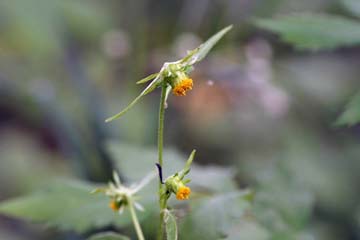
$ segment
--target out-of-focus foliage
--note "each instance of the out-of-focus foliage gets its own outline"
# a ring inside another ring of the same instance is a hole
[[[341,1],[347,10],[352,13],[356,16],[360,17],[360,2],[356,0],[343,0]]]
[[[230,193],[225,193],[219,196],[207,198],[192,202],[190,206],[192,210],[184,220],[180,237],[187,239],[199,239],[205,236],[209,239],[222,239],[227,238],[232,229],[236,229],[246,214],[246,210],[249,210],[250,204],[243,199],[251,198],[251,193],[247,192],[228,192]]]
[[[342,46],[348,46],[360,44],[360,21],[353,20],[335,15],[315,14],[294,14],[292,15],[284,16],[273,19],[260,19],[255,21],[255,24],[260,27],[278,33],[284,41],[292,44],[299,49],[309,49],[313,50],[326,49],[331,49]]]
[[[109,232],[105,232],[107,233],[100,233],[92,236],[87,240],[130,240],[129,238],[123,235],[122,235],[115,233]]]
[[[338,119],[336,123],[340,125],[353,125],[359,122],[360,122],[360,94],[357,94],[348,104],[346,107],[345,111],[342,114]]]
[[[304,50],[308,49],[313,50],[326,50],[340,47],[356,45],[360,45],[360,21],[333,15],[317,14],[294,14],[292,15],[279,17],[276,19],[260,19],[255,21],[255,24],[259,27],[272,31],[279,34],[282,40],[291,44],[300,50]],[[352,125],[360,121],[359,106],[360,108],[359,96],[357,95],[348,105],[343,113],[337,121],[337,124]],[[344,4],[350,11],[354,11],[357,15],[360,6],[358,1],[344,0]]]
[[[26,196],[0,203],[0,212],[7,215],[21,218],[31,221],[44,223],[65,230],[72,230],[83,232],[96,228],[112,225],[119,227],[125,227],[130,224],[131,219],[127,211],[121,216],[112,212],[108,205],[108,199],[90,194],[90,192],[98,186],[87,183],[59,181],[49,184],[46,189]],[[192,188],[198,196],[194,203],[193,210],[185,219],[183,234],[188,238],[192,236],[203,236],[216,237],[227,236],[235,220],[240,221],[245,209],[249,208],[249,192],[237,192],[232,182],[231,174],[227,171],[218,167],[208,168],[194,166],[190,173],[195,184]],[[114,143],[110,145],[115,155],[115,159],[127,180],[143,176],[143,172],[151,170],[157,155],[156,150],[145,150],[137,147]],[[152,221],[157,214],[156,194],[158,185],[154,181],[140,193],[140,203],[145,206],[146,211],[139,215],[141,221]],[[182,156],[171,151],[165,153],[167,170],[178,169],[177,164],[183,166]],[[174,227],[175,216],[170,214],[166,232],[174,237],[177,230]],[[207,230],[208,223],[212,225],[212,231]],[[196,228],[192,228],[194,224],[198,224]],[[128,165],[131,161],[135,165]],[[212,219],[207,215],[213,215]],[[227,206],[225,210],[223,205]],[[155,227],[152,231],[156,231]]]
[[[127,226],[132,222],[128,212],[125,212],[121,218],[108,207],[108,200],[107,198],[90,194],[91,190],[95,189],[96,185],[92,185],[87,183],[71,181],[72,182],[62,181],[57,181],[47,187],[43,190],[36,192],[24,197],[20,197],[9,201],[2,202],[0,208],[1,213],[39,223],[44,223],[50,226],[59,228],[65,230],[72,230],[80,232],[86,232],[93,228],[99,228],[113,224],[119,226]]]
[[[60,54],[65,42],[64,33],[70,31],[77,34],[82,39],[90,40],[106,30],[109,25],[110,21],[109,15],[106,14],[103,7],[94,1],[82,1],[60,0],[51,1],[41,0],[31,0],[29,1],[16,0],[12,1],[2,1],[0,4],[0,14],[7,20],[2,22],[1,27],[1,31],[4,36],[0,44],[13,49],[21,54],[31,54],[36,53],[36,56],[48,57]]]

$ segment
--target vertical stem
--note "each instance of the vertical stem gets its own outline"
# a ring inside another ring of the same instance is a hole
[[[166,83],[167,82],[163,81],[162,86],[161,96],[159,110],[158,134],[158,162],[161,167],[163,167],[163,143],[164,121],[165,109],[166,87]],[[166,207],[166,199],[162,199],[164,198],[163,193],[163,186],[160,179],[159,180],[159,193],[160,217],[160,222],[158,236],[158,240],[162,240],[163,239],[164,231],[163,223],[164,215],[164,211],[163,211]]]
[[[145,240],[144,236],[136,214],[134,207],[134,205],[131,199],[128,199],[128,204],[130,211],[132,219],[136,232],[138,239],[139,240]]]
[[[165,106],[166,88],[166,83],[163,83],[162,86],[161,97],[159,109],[159,113],[158,132],[158,162],[162,168],[163,164],[163,141],[164,123]]]

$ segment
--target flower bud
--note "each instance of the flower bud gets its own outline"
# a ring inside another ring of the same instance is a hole
[[[168,178],[165,183],[167,190],[175,194],[177,199],[180,200],[185,200],[189,199],[190,193],[191,193],[191,189],[187,186],[184,183],[179,177],[177,174]]]

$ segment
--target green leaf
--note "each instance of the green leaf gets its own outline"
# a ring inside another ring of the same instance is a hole
[[[0,213],[14,217],[21,218],[28,221],[47,224],[48,226],[55,227],[66,230],[73,230],[79,232],[84,232],[94,228],[100,228],[113,224],[117,226],[124,227],[131,223],[131,219],[129,211],[125,211],[121,216],[114,212],[108,207],[109,199],[105,196],[100,194],[96,195],[89,193],[98,186],[78,181],[66,181],[62,180],[49,184],[49,187],[41,191],[35,192],[29,195],[8,200],[0,203]],[[147,211],[138,217],[146,217],[149,212]]]
[[[185,239],[222,239],[227,237],[235,226],[241,221],[250,208],[249,197],[252,193],[248,191],[235,191],[237,192],[232,192],[191,202],[192,206],[192,210],[183,222],[181,232],[183,236],[180,236]]]
[[[280,35],[281,39],[288,43],[292,44],[299,49],[305,49],[316,50],[337,48],[338,47],[356,45],[360,44],[360,22],[334,15],[316,14],[292,14],[294,15],[283,16],[276,19],[261,19],[255,20],[255,24],[259,27],[276,33]]]
[[[258,223],[247,219],[247,220],[243,221],[229,229],[228,235],[223,239],[230,240],[267,240],[272,239],[270,234],[269,231],[262,226]],[[291,238],[286,238],[289,239]]]
[[[155,78],[159,75],[159,73],[155,73],[153,74],[152,74],[136,82],[138,84],[142,84],[147,82]]]
[[[166,239],[169,240],[177,240],[178,238],[178,231],[176,219],[175,217],[169,210],[165,209],[164,216],[164,221],[166,233]]]
[[[19,0],[14,0],[10,1],[0,1],[0,14],[2,17],[2,42],[19,52],[31,56],[52,57],[61,54],[64,44],[63,29],[66,29],[77,37],[81,35],[85,40],[94,39],[106,30],[111,28],[111,21],[107,9],[92,1],[85,5],[78,1],[66,0],[58,1],[36,0],[29,0],[25,1]]]
[[[360,93],[358,93],[349,103],[346,107],[345,111],[341,114],[341,116],[337,119],[336,124],[337,125],[353,125],[360,122]]]
[[[137,147],[130,145],[114,141],[110,141],[107,145],[109,152],[111,153],[117,167],[125,178],[131,182],[140,180],[144,176],[152,170],[155,170],[155,164],[158,158],[156,148]],[[196,163],[192,163],[191,171],[188,176],[192,179],[192,184],[202,189],[217,192],[227,192],[237,189],[236,185],[233,180],[234,174],[230,169],[215,166],[199,167]],[[168,176],[172,175],[180,170],[184,167],[186,157],[173,149],[164,149],[164,162],[163,169],[164,179]]]
[[[130,238],[126,236],[117,233],[109,232],[104,232],[106,233],[101,233],[93,235],[86,240],[130,240]]]
[[[184,58],[179,62],[186,64],[187,65],[192,65],[202,60],[209,52],[215,45],[226,33],[232,29],[232,25],[230,25],[221,30],[217,33],[208,39],[207,41],[203,43],[197,48],[189,52],[189,54]]]

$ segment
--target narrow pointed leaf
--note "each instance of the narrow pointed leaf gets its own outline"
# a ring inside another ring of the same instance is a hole
[[[177,240],[178,238],[178,232],[176,219],[174,215],[168,210],[166,208],[164,215],[164,221],[166,233],[166,239],[169,240]]]
[[[160,73],[159,73],[157,77],[145,88],[141,94],[142,95],[144,96],[145,95],[151,92],[158,87],[161,82],[162,82],[163,78]]]
[[[153,74],[152,74],[136,82],[136,84],[142,84],[147,82],[155,78],[159,75],[159,73],[155,73]]]
[[[226,33],[232,29],[232,25],[229,26],[223,29],[208,39],[207,41],[203,43],[197,48],[189,52],[189,53],[186,57],[181,60],[181,63],[185,63],[187,65],[191,65],[196,63],[202,60],[215,45]]]
[[[162,78],[159,73],[158,76],[142,91],[140,95],[133,100],[127,107],[120,112],[115,115],[111,117],[106,119],[105,122],[110,122],[119,118],[122,116],[136,104],[141,98],[154,90],[158,85],[161,82]]]
[[[104,232],[106,233],[101,233],[90,236],[87,240],[130,240],[129,236],[128,238],[127,236],[112,232]]]
[[[180,179],[183,179],[185,175],[186,175],[190,172],[190,168],[192,163],[195,156],[196,150],[194,149],[191,153],[188,159],[184,168],[179,174]]]
[[[106,119],[105,122],[110,122],[119,118],[123,115],[135,105],[144,95],[145,94],[141,94],[133,100],[127,107],[120,112],[115,115],[111,117]]]

